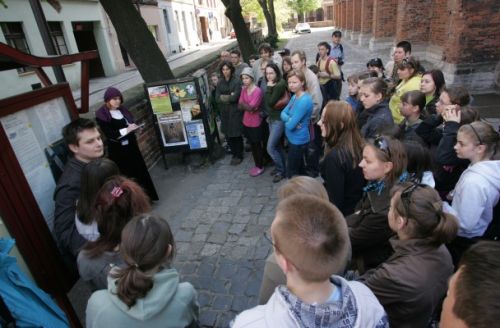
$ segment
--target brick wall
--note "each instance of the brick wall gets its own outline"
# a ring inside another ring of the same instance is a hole
[[[411,40],[412,43],[426,42],[429,40],[430,30],[430,20],[432,13],[428,8],[432,8],[432,0],[399,0],[397,8],[397,21],[398,23],[396,27],[396,40]]]
[[[397,2],[399,1],[393,0],[374,0],[373,20],[372,25],[372,32],[374,38],[386,38],[394,36],[396,28],[396,24]]]
[[[429,12],[431,16],[430,20],[429,43],[439,45],[444,45],[448,38],[448,19],[450,15],[448,9],[448,0],[433,0],[431,9]]]
[[[346,8],[346,27],[344,27],[348,30],[352,30],[353,20],[353,4],[354,0],[349,0],[345,2]]]
[[[353,7],[352,14],[352,21],[351,30],[358,32],[362,31],[361,30],[361,6],[362,0],[353,0],[351,1],[352,5],[351,6]]]
[[[361,7],[361,25],[360,30],[361,28],[361,33],[367,34],[371,33],[372,29],[373,21],[373,4],[374,0],[362,0]]]

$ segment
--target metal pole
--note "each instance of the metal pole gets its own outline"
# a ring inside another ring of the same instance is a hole
[[[57,55],[57,53],[53,43],[51,37],[47,22],[41,6],[40,0],[29,0],[30,4],[42,38],[44,45],[48,55]],[[65,82],[66,80],[63,70],[61,66],[53,66],[53,70],[58,83]]]

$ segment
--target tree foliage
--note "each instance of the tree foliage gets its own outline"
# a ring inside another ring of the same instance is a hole
[[[308,12],[315,10],[321,6],[320,1],[318,0],[295,0],[291,1],[288,1],[288,5],[298,13],[303,15],[305,21],[305,14]]]

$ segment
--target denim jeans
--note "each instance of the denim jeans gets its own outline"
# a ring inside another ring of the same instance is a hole
[[[281,143],[282,137],[284,133],[284,122],[280,121],[269,120],[269,138],[267,144],[267,151],[270,156],[275,164],[276,170],[281,176],[285,177],[286,169],[285,163],[286,163],[285,153]]]
[[[308,143],[300,145],[289,144],[288,151],[288,164],[287,177],[290,178],[296,175],[305,175],[305,170],[304,159],[306,155],[308,148]]]

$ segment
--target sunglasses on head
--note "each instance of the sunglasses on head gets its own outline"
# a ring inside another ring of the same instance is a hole
[[[386,138],[383,137],[383,136],[379,136],[374,139],[374,143],[375,147],[386,153],[389,157],[392,157],[391,154],[389,147],[389,143]]]
[[[418,188],[424,188],[428,187],[427,185],[423,184],[413,183],[402,191],[400,196],[407,215],[410,213],[411,197],[413,192]]]

